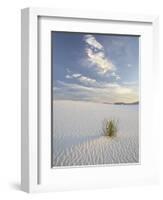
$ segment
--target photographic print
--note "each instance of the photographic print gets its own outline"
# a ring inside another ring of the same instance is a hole
[[[99,165],[139,163],[139,71],[139,35],[133,35],[102,34],[94,33],[62,32],[52,31],[51,36],[52,60],[51,68],[52,66],[52,167],[83,166],[92,166]]]

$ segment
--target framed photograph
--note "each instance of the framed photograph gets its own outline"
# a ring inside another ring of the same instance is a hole
[[[141,16],[86,12],[57,10],[40,8],[27,8],[22,10],[22,120],[21,179],[22,190],[28,192],[68,190],[72,189],[105,188],[117,186],[152,184],[158,182],[158,132],[156,111],[157,89],[158,49],[158,16]]]
[[[59,32],[53,31],[51,36],[52,42],[52,83],[53,91],[52,102],[53,100],[52,108],[53,118],[52,123],[53,127],[52,142],[52,167],[81,166],[88,166],[111,164],[122,164],[139,163],[139,35],[129,35],[90,33],[66,32]]]

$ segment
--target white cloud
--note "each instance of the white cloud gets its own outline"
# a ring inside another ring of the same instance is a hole
[[[65,83],[61,81],[57,81],[57,90],[55,86],[55,92],[58,99],[63,99],[80,100],[82,101],[83,100],[101,102],[105,102],[109,103],[120,102],[130,103],[133,102],[138,101],[138,95],[137,88],[129,86],[128,87],[119,85],[120,84],[114,83],[108,83],[100,82],[102,83],[96,85],[96,87],[91,86],[87,87],[89,86],[80,85],[80,84]]]
[[[74,79],[79,82],[84,84],[85,85],[90,85],[94,86],[92,85],[96,86],[93,84],[97,83],[96,80],[82,75],[78,73],[79,74],[66,75],[65,77],[68,79]]]
[[[67,92],[69,90],[75,91],[73,90],[78,90],[79,92],[83,90],[91,91],[91,88],[89,87],[83,86],[79,84],[73,83],[66,83],[62,81],[58,81],[56,82],[59,87],[56,87],[56,86],[52,89],[56,90],[56,88],[59,89],[61,89],[61,92],[65,90],[66,88]],[[73,97],[73,94],[72,95]]]
[[[84,38],[86,43],[92,47],[96,49],[103,50],[103,46],[96,40],[94,36],[90,35],[85,35]]]
[[[111,73],[112,76],[116,76],[116,73],[114,72]]]
[[[90,48],[86,48],[86,54],[90,63],[93,65],[95,65],[97,70],[99,74],[104,74],[108,72],[116,70],[116,69],[112,62],[108,60],[105,56],[104,52],[97,52],[97,53]]]
[[[72,77],[77,78],[81,76],[81,74],[77,73],[79,74],[72,74]]]
[[[87,55],[87,59],[91,65],[92,65],[97,68],[96,69],[99,74],[105,74],[111,71],[115,71],[116,69],[116,68],[112,62],[105,56],[104,47],[98,42],[94,36],[90,35],[86,35],[84,38],[85,41],[87,45],[85,49],[86,55]]]
[[[120,80],[121,78],[119,75],[114,72],[113,73],[112,71],[111,76],[115,77],[116,80]]]
[[[68,79],[72,79],[72,76],[68,75],[64,76]]]
[[[72,75],[69,74],[65,76],[67,79],[71,79],[80,77],[82,75],[78,73],[76,74],[70,74]]]
[[[121,86],[117,83],[104,83],[104,82],[100,84],[100,87],[107,88],[117,88]]]
[[[96,80],[85,76],[82,76],[77,79],[82,83],[91,85],[90,84],[98,83],[96,81]]]

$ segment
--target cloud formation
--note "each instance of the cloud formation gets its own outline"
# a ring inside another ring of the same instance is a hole
[[[81,100],[79,101],[84,100],[97,102],[104,103],[111,103],[120,102],[131,103],[137,101],[138,101],[138,97],[137,88],[131,86],[125,87],[127,86],[122,86],[116,83],[108,83],[102,82],[99,84],[95,84],[88,87],[88,86],[83,85],[75,83],[66,83],[61,81],[57,81],[56,85],[57,86],[53,88],[56,95],[58,99],[62,99]]]
[[[85,35],[84,38],[85,42],[91,47],[99,50],[104,50],[103,46],[96,40],[94,36],[90,35]]]
[[[121,79],[119,75],[117,73],[113,72],[111,74],[112,77],[115,77],[116,80],[120,80]]]
[[[116,69],[115,65],[106,57],[105,53],[104,48],[96,39],[93,35],[87,35],[83,37],[86,44],[85,53],[86,53],[87,59],[91,65],[91,66],[95,67],[98,73],[101,74],[105,74],[112,71],[115,71]]]
[[[89,85],[87,86],[92,85],[96,85],[97,83],[98,82],[94,79],[90,78],[86,76],[81,75],[83,74],[77,73],[79,74],[73,74],[64,76],[68,79],[74,79],[79,82],[85,85]]]
[[[55,75],[54,86],[53,90],[55,99],[64,100],[62,99],[69,100],[88,101],[106,103],[112,103],[119,102],[130,103],[138,101],[139,97],[137,76],[136,59],[135,55],[136,51],[135,42],[133,46],[132,43],[135,38],[128,38],[121,36],[110,36],[94,34],[78,34],[80,35],[74,38],[72,37],[60,37],[58,43],[60,50],[62,46],[62,51],[59,51],[59,56],[56,56],[54,66],[61,65],[55,68]],[[68,40],[67,45],[65,45],[64,40]],[[131,54],[127,51],[130,50]],[[130,48],[127,46],[131,46]]]

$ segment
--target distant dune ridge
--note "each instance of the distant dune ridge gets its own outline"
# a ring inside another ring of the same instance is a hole
[[[53,116],[54,121],[53,146],[53,167],[66,166],[96,165],[108,164],[139,163],[139,131],[138,108],[138,104],[128,105],[122,106],[122,104],[110,104],[74,101],[70,101],[66,100],[64,101],[58,100],[53,102],[54,112]],[[118,120],[118,130],[116,138],[111,138],[103,135],[102,127],[102,123],[104,119],[113,119]]]
[[[113,103],[116,105],[138,105],[140,103],[137,101],[135,102],[129,103],[119,102]]]

